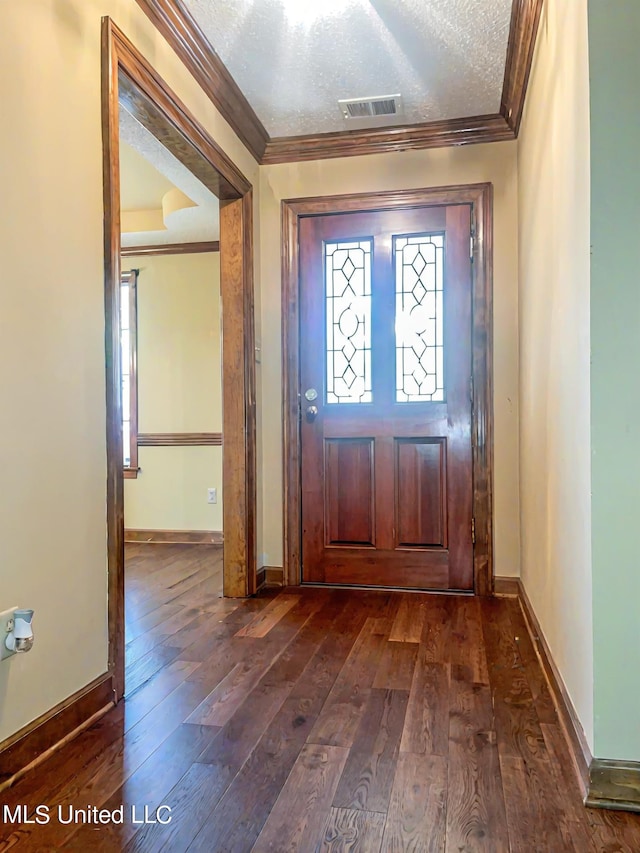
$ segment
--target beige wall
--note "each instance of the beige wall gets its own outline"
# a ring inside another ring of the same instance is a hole
[[[0,741],[104,672],[107,666],[106,475],[105,434],[102,159],[100,69],[100,16],[110,14],[254,185],[258,205],[258,166],[133,0],[26,0],[0,3],[0,51],[6,71],[0,77],[3,129],[0,141],[0,161],[3,208],[12,214],[4,217],[0,237],[2,263],[0,295],[0,349],[4,366],[0,423],[3,494],[0,521],[1,609],[16,605],[35,608],[33,651],[0,664]],[[72,610],[75,618],[65,623],[64,614]]]
[[[518,150],[520,256],[520,353],[521,381],[520,404],[522,579],[552,653],[593,749],[593,661],[591,581],[589,327],[590,237],[589,100],[587,29],[587,4],[549,0],[545,3]]]
[[[261,450],[264,461],[262,478],[264,514],[264,529],[262,562],[267,565],[282,566],[282,434],[280,282],[280,203],[282,199],[406,188],[430,187],[490,181],[494,186],[495,247],[494,303],[495,467],[495,522],[496,572],[501,575],[517,575],[519,571],[518,401],[517,206],[516,169],[516,143],[506,143],[369,156],[263,167],[261,171],[261,243],[262,411]]]
[[[201,253],[125,258],[122,269],[139,268],[137,289],[138,323],[138,428],[141,433],[220,432],[222,423],[220,340],[219,253]],[[222,530],[222,447],[141,447],[139,451],[139,474],[136,480],[125,480],[125,527],[135,529]],[[218,503],[210,506],[206,499],[208,487],[217,487]]]
[[[222,456],[221,447],[139,447],[139,464],[141,471],[136,480],[125,480],[125,527],[129,529],[222,531]],[[210,486],[218,489],[218,504],[207,504],[207,490]]]

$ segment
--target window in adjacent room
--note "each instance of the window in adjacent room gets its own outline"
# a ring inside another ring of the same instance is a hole
[[[121,273],[120,331],[122,388],[123,469],[125,478],[136,478],[138,470],[137,422],[137,344],[136,340],[137,322],[137,285],[138,269]]]

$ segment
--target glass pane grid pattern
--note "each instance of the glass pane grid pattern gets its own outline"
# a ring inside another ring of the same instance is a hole
[[[326,310],[326,363],[327,367],[326,404],[345,403],[372,403],[371,348],[371,263],[372,241],[368,240],[327,242],[324,247]]]
[[[444,375],[443,302],[444,234],[421,234],[409,236],[396,236],[393,240],[396,298],[396,402],[436,402],[445,400]]]

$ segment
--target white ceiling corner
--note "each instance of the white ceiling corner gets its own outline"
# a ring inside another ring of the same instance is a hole
[[[405,112],[397,121],[406,124],[498,113],[500,105],[510,21],[512,0],[183,0],[272,137],[339,131],[354,127],[342,118],[337,102],[341,98],[352,98],[401,93]]]

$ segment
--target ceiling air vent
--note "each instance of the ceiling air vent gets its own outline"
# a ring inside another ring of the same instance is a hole
[[[389,95],[352,99],[340,99],[338,103],[343,116],[347,120],[358,119],[377,119],[383,117],[394,117],[402,114],[402,98],[400,94]]]

